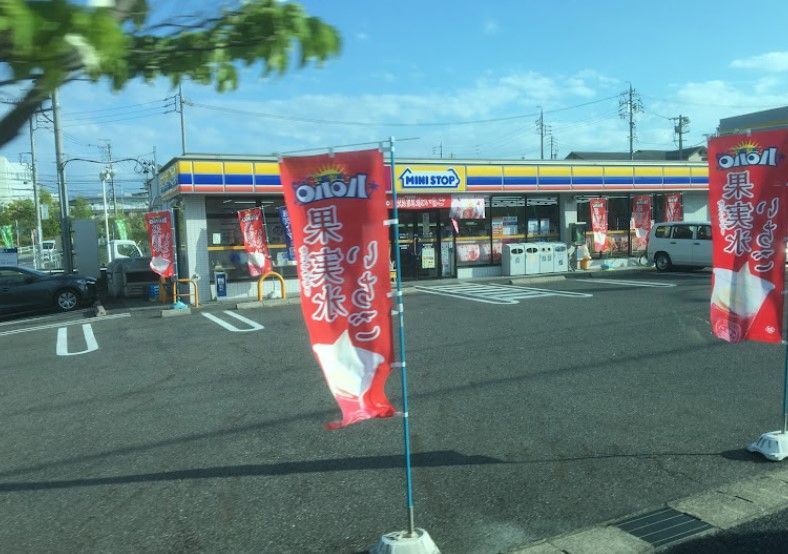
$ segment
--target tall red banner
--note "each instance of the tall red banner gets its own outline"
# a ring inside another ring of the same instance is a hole
[[[384,159],[379,151],[371,150],[330,155],[284,158],[279,165],[287,209],[291,220],[302,298],[302,309],[313,350],[329,386],[342,412],[342,420],[327,425],[333,429],[371,418],[392,416],[394,411],[385,394],[384,387],[391,368],[392,348],[388,239]]]
[[[788,148],[788,129],[715,138],[709,141],[709,198],[713,243],[713,270],[710,318],[713,333],[719,338],[731,342],[750,340],[775,343],[782,340],[785,255],[785,240],[788,233],[788,170],[785,155]]]
[[[151,254],[151,260],[149,264],[150,269],[164,278],[171,277],[174,273],[175,266],[174,243],[174,238],[171,214],[169,211],[147,212],[144,217],[148,235]]]
[[[648,237],[652,224],[652,199],[651,195],[636,195],[632,197],[632,215],[631,228],[635,231],[634,243],[632,247],[633,250],[645,250],[647,246]]]
[[[596,198],[589,201],[592,224],[592,229],[594,240],[594,252],[602,252],[605,248],[607,240],[608,221],[607,208],[607,199],[600,198]]]
[[[258,207],[246,210],[242,210],[237,213],[247,255],[247,266],[250,276],[254,277],[258,277],[273,270],[267,244],[266,235],[263,218],[262,209]]]
[[[683,210],[681,193],[669,193],[664,195],[664,209],[665,217],[664,221],[669,222],[678,222],[683,220]]]

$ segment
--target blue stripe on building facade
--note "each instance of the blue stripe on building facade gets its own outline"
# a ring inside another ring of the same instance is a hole
[[[493,176],[468,176],[466,179],[468,185],[501,185],[503,181],[501,177]]]
[[[194,185],[222,185],[223,183],[222,175],[218,174],[194,174]]]
[[[253,175],[229,174],[225,174],[225,185],[253,185]]]
[[[525,176],[516,176],[512,177],[504,177],[503,182],[504,185],[537,185],[537,179],[535,176],[531,177]]]
[[[192,185],[192,174],[188,173],[179,173],[177,177],[177,183],[180,185]]]
[[[255,185],[281,185],[280,175],[254,175]]]

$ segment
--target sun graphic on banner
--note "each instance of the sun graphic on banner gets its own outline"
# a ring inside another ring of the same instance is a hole
[[[324,166],[318,169],[316,173],[313,175],[316,180],[319,181],[323,178],[331,178],[340,176],[344,174],[344,168],[337,165],[327,165],[329,166]]]
[[[762,150],[759,144],[752,141],[743,141],[732,147],[730,151],[733,155],[741,153],[749,154],[751,152],[758,152]]]

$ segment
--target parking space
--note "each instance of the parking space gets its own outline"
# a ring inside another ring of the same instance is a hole
[[[213,305],[179,317],[163,318],[154,310],[134,310],[95,320],[75,317],[0,327],[0,348],[7,363],[0,364],[0,431],[9,447],[0,461],[0,544],[16,544],[26,551],[200,551],[355,552],[364,550],[382,533],[403,527],[401,419],[368,422],[333,433],[322,428],[339,413],[312,354],[299,305],[238,310]],[[614,284],[574,278],[533,287],[494,287],[505,303],[486,303],[422,292],[405,296],[416,519],[446,552],[501,552],[534,540],[658,506],[668,500],[762,472],[766,467],[742,450],[745,443],[771,427],[779,410],[779,390],[782,364],[781,351],[758,344],[728,345],[712,338],[708,330],[708,275],[666,277],[673,287],[633,286],[625,281],[663,282],[662,276],[633,274]],[[386,390],[395,406],[402,406],[398,375],[392,374]]]

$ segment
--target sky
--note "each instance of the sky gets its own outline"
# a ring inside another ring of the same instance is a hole
[[[788,1],[764,0],[751,5],[726,0],[660,1],[577,0],[480,2],[467,0],[302,0],[305,10],[338,28],[344,42],[341,54],[319,66],[295,67],[285,74],[263,78],[260,64],[242,70],[238,90],[220,94],[212,86],[184,83],[186,152],[265,155],[359,143],[372,143],[396,137],[398,155],[408,157],[482,159],[540,159],[542,153],[536,121],[542,113],[549,132],[544,139],[544,157],[562,159],[572,151],[629,151],[628,121],[619,116],[620,96],[632,86],[643,108],[636,116],[635,149],[676,150],[675,117],[689,117],[684,147],[704,145],[722,118],[788,105],[788,46],[784,32]],[[160,165],[181,153],[180,123],[169,82],[161,79],[153,83],[133,82],[116,94],[106,82],[68,84],[60,90],[65,156],[102,160],[110,142],[113,158],[151,158],[154,148]],[[40,181],[55,190],[54,139],[49,122],[40,118],[35,135]],[[67,165],[70,196],[100,192],[99,165],[74,161]],[[212,11],[217,2],[164,0],[153,3],[156,18],[167,18],[183,7]],[[131,161],[115,166],[119,193],[140,190],[142,178]],[[25,132],[0,150],[0,154],[15,162],[30,152],[30,136]]]

